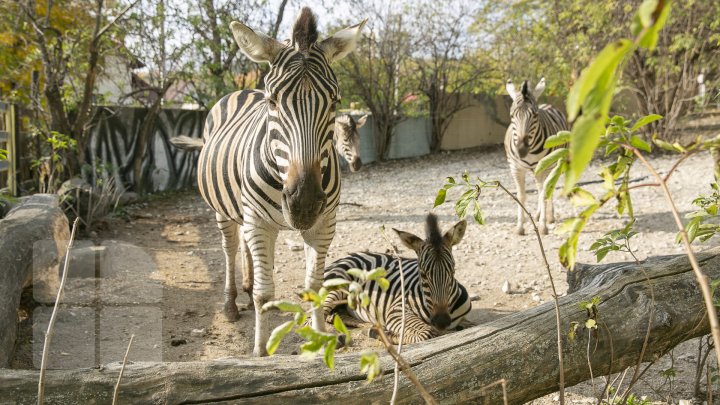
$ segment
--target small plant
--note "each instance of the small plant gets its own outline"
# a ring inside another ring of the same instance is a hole
[[[634,256],[634,255],[630,246],[630,239],[639,233],[631,229],[635,221],[633,218],[626,226],[620,229],[611,230],[598,239],[590,246],[590,250],[596,255],[597,262],[602,261],[607,254],[612,251],[626,252]]]
[[[77,146],[77,142],[69,136],[60,133],[56,131],[51,131],[50,136],[45,139],[50,149],[48,155],[36,160],[32,161],[31,167],[38,171],[38,179],[39,183],[38,188],[39,192],[44,193],[55,193],[61,184],[61,176],[65,169],[64,155],[69,152],[74,152]]]
[[[347,304],[350,309],[361,307],[366,308],[371,305],[370,297],[365,291],[364,287],[367,282],[374,281],[385,291],[389,286],[389,281],[385,278],[386,272],[382,267],[369,271],[354,269],[348,270],[348,274],[354,277],[352,281],[340,278],[326,280],[318,292],[308,289],[304,290],[300,295],[301,300],[311,306],[308,310],[299,304],[286,301],[274,301],[266,303],[263,307],[263,311],[274,309],[294,314],[293,320],[288,321],[275,328],[272,332],[266,347],[269,355],[274,354],[283,338],[292,331],[307,341],[300,346],[301,355],[314,357],[322,351],[324,364],[330,369],[334,369],[334,356],[339,340],[337,334],[316,331],[306,324],[309,313],[313,311],[322,311],[322,304],[332,290],[343,289],[347,294]],[[378,354],[373,352],[365,352],[361,355],[360,364],[361,371],[366,374],[369,383],[380,374],[380,363]],[[345,337],[345,345],[350,343],[350,333],[337,313],[333,319],[333,326],[336,332]]]
[[[701,209],[686,215],[689,220],[685,227],[688,237],[691,242],[698,238],[702,243],[713,237],[720,229],[720,224],[716,223],[718,216],[718,209],[720,205],[720,188],[717,183],[712,183],[711,187],[713,191],[710,196],[705,196],[701,195],[691,203]],[[676,239],[679,244],[681,237],[679,233]]]

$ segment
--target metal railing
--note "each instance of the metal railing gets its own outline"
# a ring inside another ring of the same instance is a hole
[[[7,151],[7,160],[0,160],[0,189],[7,188],[12,196],[17,196],[17,158],[16,153],[17,131],[15,110],[15,106],[11,104],[0,102],[0,149]]]

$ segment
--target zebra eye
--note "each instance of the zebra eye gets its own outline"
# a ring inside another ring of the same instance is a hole
[[[269,95],[266,95],[265,99],[268,105],[269,109],[273,111],[277,110],[277,102],[275,98],[271,95],[267,94]]]

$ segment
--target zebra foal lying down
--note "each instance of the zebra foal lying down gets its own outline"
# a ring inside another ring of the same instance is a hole
[[[376,282],[370,281],[364,285],[372,303],[367,307],[351,309],[346,305],[347,291],[333,290],[324,301],[323,309],[326,320],[331,323],[336,312],[348,326],[358,326],[368,323],[382,324],[393,343],[399,343],[402,323],[402,294],[400,274],[400,259],[405,279],[405,298],[406,305],[404,343],[415,343],[438,336],[441,331],[457,327],[472,308],[466,289],[454,278],[455,264],[452,254],[452,247],[461,241],[466,229],[466,221],[460,221],[443,235],[439,229],[436,216],[429,214],[426,223],[426,241],[408,232],[395,230],[404,245],[413,250],[417,255],[417,259],[397,258],[389,254],[367,253],[354,253],[331,264],[325,271],[325,280],[337,278],[352,280],[347,270],[354,269],[371,270],[380,267],[386,268],[389,287],[384,292]]]

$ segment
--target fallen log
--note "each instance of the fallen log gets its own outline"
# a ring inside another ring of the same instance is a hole
[[[629,263],[609,265],[583,288],[560,299],[563,328],[566,332],[571,322],[584,323],[588,314],[578,306],[579,302],[599,297],[597,320],[600,327],[597,332],[582,331],[571,341],[564,332],[565,380],[569,387],[590,378],[586,350],[589,337],[594,351],[590,358],[595,376],[617,372],[636,363],[644,340],[650,308],[654,307],[651,331],[644,361],[650,361],[659,357],[681,342],[708,333],[709,328],[701,296],[688,261],[684,256],[663,257],[642,265]],[[123,403],[186,404],[209,403],[307,404],[388,403],[392,389],[392,363],[387,356],[381,357],[384,376],[368,385],[359,370],[359,354],[346,354],[337,356],[335,371],[328,371],[319,359],[307,360],[294,356],[280,356],[258,359],[229,359],[200,362],[170,363],[133,363],[125,368],[119,396]],[[500,379],[506,379],[509,402],[519,404],[558,390],[558,372],[554,307],[551,302],[510,315],[499,320],[408,347],[403,355],[430,393],[444,403],[500,403],[502,396],[499,385],[485,393],[482,388]],[[96,369],[47,371],[46,380],[46,403],[105,403],[110,400],[120,367],[118,362]],[[25,370],[2,370],[0,374],[0,398],[12,398],[21,403],[35,402],[38,372]],[[698,255],[703,271],[712,279],[720,279],[720,247]],[[403,377],[400,384],[399,403],[420,403],[421,399],[412,385]],[[646,273],[654,289],[655,299],[651,301]]]

